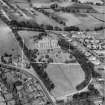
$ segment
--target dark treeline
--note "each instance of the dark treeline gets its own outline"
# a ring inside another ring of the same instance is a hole
[[[65,28],[64,26],[64,31],[80,31],[79,27],[75,26],[66,26]]]
[[[87,86],[90,81],[92,77],[95,78],[102,76],[95,71],[94,70],[94,65],[89,61],[88,60],[84,54],[78,50],[75,48],[77,47],[75,47],[71,44],[68,42],[64,40],[66,39],[60,39],[58,42],[58,43],[61,47],[62,48],[66,50],[71,49],[72,51],[72,55],[75,56],[76,60],[78,61],[81,66],[81,67],[83,70],[85,74],[85,80],[80,84],[76,86],[76,89],[79,90],[83,89],[86,85]]]

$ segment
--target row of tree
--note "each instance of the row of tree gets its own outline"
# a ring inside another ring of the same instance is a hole
[[[28,28],[33,31],[34,30],[40,31],[44,32],[44,30],[48,30],[61,31],[80,31],[81,29],[77,26],[64,26],[64,28],[63,29],[57,26],[55,26],[48,24],[40,24],[40,25],[33,21],[22,21],[12,20],[12,21],[8,23],[10,25],[14,27],[16,28],[14,29],[20,30],[24,29],[28,30]],[[95,26],[94,31],[99,31],[105,29],[105,27],[103,26],[99,26],[101,27],[96,27]],[[86,31],[90,31],[90,29],[86,29]]]
[[[21,30],[21,28],[29,28],[33,30],[34,29],[39,29],[39,31],[42,30],[42,31],[47,30],[53,30],[58,31],[62,31],[62,29],[61,28],[57,26],[53,26],[49,24],[47,25],[42,24],[38,25],[37,23],[29,21],[22,21],[12,20],[9,24],[15,27],[16,27],[16,28]],[[66,31],[80,31],[79,27],[73,26],[65,26],[63,30]]]
[[[66,50],[71,49],[73,57],[74,55],[77,61],[78,61],[82,68],[85,74],[85,80],[83,82],[76,86],[76,89],[79,90],[83,89],[86,85],[87,87],[87,85],[93,76],[93,78],[96,78],[101,76],[101,75],[95,71],[94,70],[94,65],[90,62],[89,61],[83,53],[79,51],[79,50],[64,39],[60,39],[58,42],[59,46],[61,46],[62,49]]]
[[[20,30],[24,29],[28,30],[29,27],[31,31],[32,29],[32,31],[35,30],[43,31],[44,33],[44,30],[49,30],[62,31],[62,29],[61,28],[57,26],[53,26],[49,24],[48,25],[46,24],[40,24],[40,25],[34,22],[28,21],[21,21],[13,20],[8,24],[14,27],[16,28],[14,29]]]

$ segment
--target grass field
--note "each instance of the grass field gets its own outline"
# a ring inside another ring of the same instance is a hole
[[[98,19],[104,21],[105,21],[105,14],[101,14],[100,12],[100,14],[92,13],[93,14],[89,14],[91,15],[97,19],[98,21]]]
[[[83,18],[79,18],[83,24],[88,25],[92,26],[90,25],[94,24],[98,24],[102,23],[98,20],[89,15],[88,16],[88,17]]]
[[[100,13],[105,13],[105,6],[92,6],[94,9]]]
[[[80,24],[81,23],[78,18],[73,15],[74,14],[68,13],[59,12],[59,13],[56,14],[61,17],[62,19],[63,17],[63,19],[66,23],[67,26],[71,26]]]
[[[103,26],[104,23],[103,22],[98,19],[100,19],[104,20],[105,16],[104,18],[104,14],[100,14],[96,13],[97,14],[93,13],[91,14],[87,14],[83,13],[85,14],[81,14],[77,13],[79,14],[73,13],[75,14],[70,13],[58,12],[55,14],[59,16],[63,19],[64,22],[65,20],[66,26],[79,26],[81,30],[83,30],[90,29],[90,30],[95,28],[96,27]],[[94,15],[96,17],[93,17]],[[91,16],[92,14],[93,16]]]
[[[100,13],[93,14],[79,14],[73,13],[75,14],[69,13],[59,12],[55,12],[50,9],[50,10],[48,9],[47,11],[56,15],[62,19],[66,24],[66,26],[80,26],[78,27],[82,30],[86,30],[87,29],[92,30],[96,27],[98,27],[103,26],[103,22],[98,19],[100,19],[104,20],[105,16],[104,14],[100,14],[103,13],[104,9],[102,8],[105,8],[105,7],[101,6],[92,6],[95,10],[99,12]],[[33,19],[33,20],[39,24],[49,25],[47,24],[49,24],[53,26],[57,26],[63,28],[63,26],[62,26],[58,23],[52,19],[37,11],[35,11],[35,15],[36,14]],[[49,3],[50,5],[49,1],[51,0],[42,0],[36,1],[38,0],[32,0],[33,5],[34,3],[38,4],[37,3],[41,4],[42,3],[43,5]],[[22,3],[19,3],[20,7],[23,7],[21,8],[26,7],[23,5],[28,4],[28,6],[29,6],[28,2],[24,0],[20,1],[17,1]],[[91,16],[92,15],[94,16]]]
[[[52,19],[37,11],[35,11],[36,15],[35,17],[37,17],[35,19],[38,24],[48,24],[49,26],[49,24],[53,26],[57,26],[61,27],[60,24],[59,24]]]
[[[91,14],[87,14],[87,17],[78,17],[78,18],[81,22],[78,26],[81,28],[79,29],[86,30],[84,29],[94,30],[95,27],[99,27],[104,25],[104,22],[100,21],[101,20],[94,18],[96,17],[90,16],[92,15]],[[96,15],[100,17],[99,14],[95,14],[95,16],[97,16]],[[102,17],[102,16],[101,15],[101,17]]]
[[[4,52],[8,52],[16,54],[18,52],[19,54],[20,52],[21,54],[20,49],[11,31],[8,26],[6,26],[0,19],[0,54],[1,56]],[[14,49],[14,51],[11,50]]]
[[[31,49],[35,47],[34,46],[35,42],[34,44],[32,40],[31,41],[32,37],[37,36],[38,36],[40,32],[30,31],[20,31],[18,32],[20,36],[21,36],[25,43],[27,47]]]
[[[56,98],[64,95],[69,94],[75,91],[76,91],[75,87],[84,80],[84,73],[81,68],[79,64],[67,64],[69,65],[61,64],[49,64],[48,68],[46,70],[49,76],[54,83],[55,84],[55,88],[52,92],[52,93]]]

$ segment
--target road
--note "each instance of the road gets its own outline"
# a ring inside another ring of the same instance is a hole
[[[67,97],[74,96],[72,95],[76,94],[86,91],[89,84],[93,81],[91,77],[91,79],[89,83],[86,87],[79,91],[76,91],[72,93],[69,93],[63,96],[57,98],[57,100],[63,100],[63,99],[67,100]]]

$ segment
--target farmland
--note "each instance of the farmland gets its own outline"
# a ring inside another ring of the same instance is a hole
[[[43,14],[39,12],[35,11],[36,14],[35,19],[38,24],[46,24],[44,25],[48,24],[47,25],[49,24],[53,26],[59,26],[60,28],[60,25],[53,20],[49,18]],[[43,18],[42,19],[42,17],[43,17]]]
[[[67,13],[60,12],[56,14],[61,17],[66,23],[66,26],[72,26],[77,25],[81,23],[78,18],[73,15],[74,14],[68,13]]]
[[[49,11],[47,12],[52,13],[57,16],[61,18],[61,20],[63,20],[66,24],[66,26],[78,26],[81,30],[85,30],[89,29],[90,30],[94,30],[95,26],[96,27],[104,26],[104,21],[103,23],[104,19],[104,14],[98,13],[73,13],[59,12],[53,12],[49,10],[51,9],[49,9],[45,11]]]
[[[75,14],[69,13],[64,13],[60,12],[62,13],[57,13],[58,16],[62,17],[64,21],[65,21],[67,26],[80,26],[82,28],[89,28],[93,27],[93,29],[96,25],[96,27],[99,26],[103,25],[103,22],[99,21],[101,20],[96,19],[89,14],[77,14],[73,13]],[[92,15],[100,19],[104,19],[104,15],[102,14],[97,14],[93,13],[95,14],[92,13]],[[86,16],[83,16],[84,15]]]
[[[42,13],[35,10],[34,11],[34,16],[31,16],[34,18],[31,20],[39,24],[40,25],[50,25],[54,27],[56,27],[56,26],[61,28],[62,30],[64,27],[64,26],[60,24],[58,23],[60,22],[56,22],[62,20],[65,24],[67,26],[77,26],[82,30],[94,30],[94,28],[104,26],[104,21],[103,23],[104,18],[104,14],[102,14],[104,10],[102,6],[89,6],[89,7],[94,9],[98,12],[96,13],[77,13],[73,12],[75,13],[59,12],[55,12],[51,9],[45,9],[45,11],[48,11],[46,12],[53,14],[51,15],[57,17],[55,18],[60,18],[56,21],[49,16],[49,17]],[[43,8],[42,6],[43,11],[44,9],[45,6],[46,7],[50,4],[48,1],[49,0],[45,0],[42,4],[44,6]],[[24,7],[24,4],[27,4],[27,2],[23,0],[23,4],[22,1],[19,3],[18,4],[19,6]],[[35,2],[36,4],[40,3],[40,1],[36,2],[38,1],[32,1],[33,5]],[[71,2],[69,6],[73,7],[77,5],[73,5]],[[60,6],[62,4],[63,6],[63,3],[59,3]],[[29,7],[27,7],[23,9],[26,9],[27,8],[27,11]],[[85,9],[86,7],[86,5],[82,5],[84,6]],[[28,14],[28,10],[27,13],[25,14]],[[77,6],[79,9],[78,5]],[[48,3],[48,5],[46,4]],[[29,6],[29,4],[27,5]],[[41,1],[42,3],[42,0]]]
[[[95,28],[96,27],[103,26],[103,22],[93,17],[89,14],[87,14],[87,17],[78,17],[81,22],[81,24],[79,25],[81,29],[85,28],[86,29],[90,29],[90,30]],[[100,15],[94,14],[98,16]]]

